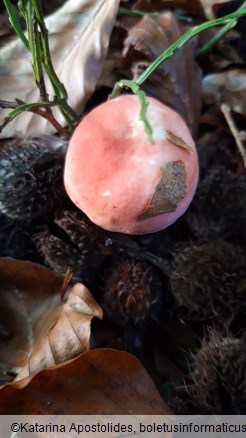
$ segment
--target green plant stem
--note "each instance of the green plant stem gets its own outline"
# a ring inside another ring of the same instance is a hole
[[[27,10],[25,16],[27,26],[28,38],[30,47],[30,51],[32,56],[32,67],[35,80],[38,85],[40,83],[43,76],[42,64],[41,59],[41,52],[39,36],[38,32],[37,23],[34,13],[33,7],[31,2],[27,2]],[[41,100],[45,100],[42,97]]]
[[[217,43],[220,39],[222,39],[225,34],[233,28],[235,27],[240,17],[236,18],[227,23],[223,28],[218,31],[214,37],[209,40],[206,44],[199,49],[197,50],[196,55],[203,55],[212,49]],[[240,11],[246,8],[246,1],[244,1],[244,3],[239,7],[237,11]]]
[[[3,0],[4,2],[5,7],[8,13],[9,19],[10,22],[16,33],[28,51],[30,50],[28,39],[26,37],[19,23],[19,21],[12,6],[10,1],[8,0]]]
[[[0,106],[4,108],[14,108],[14,110],[8,113],[0,125],[0,134],[5,126],[6,126],[15,118],[20,114],[26,111],[32,112],[48,120],[63,137],[67,138],[68,134],[65,128],[63,128],[55,118],[51,110],[51,106],[56,106],[60,103],[56,100],[49,102],[40,102],[28,104],[16,98],[16,102],[5,102],[1,101]]]
[[[156,17],[161,15],[162,13],[162,11],[158,12],[159,11],[149,12],[134,9],[130,9],[122,7],[119,7],[118,11],[118,15],[125,15],[137,17],[143,17],[147,15],[152,17]],[[186,16],[181,14],[177,14],[176,17],[178,20],[188,22],[190,21],[190,18]]]
[[[36,15],[41,32],[41,42],[43,53],[43,57],[44,67],[52,85],[57,98],[62,99],[63,104],[59,107],[68,125],[71,130],[73,127],[73,122],[77,119],[77,115],[73,109],[67,104],[67,100],[68,96],[65,88],[57,76],[52,63],[49,46],[48,33],[43,16],[40,0],[29,0],[32,4]]]
[[[208,21],[189,30],[159,56],[135,81],[126,80],[122,80],[116,83],[113,89],[111,94],[109,95],[109,99],[115,98],[121,93],[124,88],[130,88],[139,98],[141,106],[141,109],[139,117],[143,122],[146,133],[150,142],[153,143],[152,129],[147,116],[147,108],[148,104],[146,96],[144,92],[141,92],[140,87],[149,77],[163,62],[169,58],[179,49],[187,42],[201,32],[209,28],[227,23],[231,23],[231,21],[236,19],[242,16],[246,15],[246,9],[240,9],[235,12],[220,18],[213,20]]]
[[[145,15],[149,15],[154,17],[157,16],[158,16],[162,13],[160,12],[146,12],[138,10],[125,8],[123,7],[119,7],[118,12],[119,15],[126,15],[138,17],[144,17]]]
[[[246,15],[246,9],[234,12],[226,16],[203,23],[189,30],[183,35],[174,43],[166,50],[135,80],[136,84],[141,85],[163,62],[169,58],[179,49],[186,43],[191,39],[201,32],[209,28],[217,26],[222,25],[242,16]]]
[[[18,4],[19,10],[26,22],[28,38],[28,40],[20,27],[19,22],[16,16],[13,8],[9,0],[4,0],[5,6],[9,15],[9,18],[17,34],[27,49],[31,52],[32,58],[32,68],[35,80],[39,88],[41,101],[43,102],[47,101],[46,112],[51,113],[51,106],[48,101],[48,95],[47,95],[43,69],[45,70],[53,88],[56,99],[54,101],[58,106],[64,117],[69,128],[72,129],[75,121],[77,121],[78,117],[75,111],[67,104],[67,92],[64,86],[56,75],[52,62],[49,46],[48,33],[43,16],[41,4],[40,0],[19,0]]]
[[[149,77],[163,62],[169,58],[179,49],[186,43],[195,36],[201,32],[207,29],[215,26],[222,25],[233,20],[242,16],[246,15],[246,9],[241,11],[237,11],[233,13],[223,17],[203,23],[189,30],[159,56],[135,81],[130,81],[134,84],[136,84],[139,86],[145,82]],[[122,80],[116,83],[112,92],[110,95],[110,99],[116,97],[122,90],[126,86],[122,86]]]
[[[153,144],[154,142],[153,133],[152,128],[147,118],[147,110],[148,104],[146,96],[146,93],[142,90],[140,90],[140,88],[135,82],[128,80],[122,80],[121,83],[121,90],[126,87],[131,89],[133,93],[137,95],[138,96],[140,101],[141,107],[139,118],[144,124],[146,133],[148,137],[149,142]],[[111,95],[110,94],[109,99],[111,99]]]
[[[25,111],[29,111],[30,109],[41,108],[45,108],[55,106],[60,103],[56,100],[52,101],[54,102],[43,102],[29,103],[31,104],[26,103],[22,103],[18,105],[16,109],[7,114],[6,118],[14,119],[14,118],[20,114]],[[18,102],[21,102],[19,99]]]

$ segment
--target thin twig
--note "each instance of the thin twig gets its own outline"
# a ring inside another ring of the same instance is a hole
[[[246,150],[243,144],[242,137],[241,133],[238,130],[232,116],[231,111],[231,107],[227,104],[223,103],[222,105],[221,103],[221,110],[223,113],[232,134],[238,147],[238,148],[243,160],[245,168],[246,168]]]
[[[62,127],[58,121],[56,120],[50,107],[47,102],[47,106],[43,109],[38,108],[38,105],[42,105],[39,103],[37,103],[37,107],[33,106],[30,108],[26,109],[26,111],[31,112],[42,117],[51,123],[60,135],[67,139],[69,135],[69,134],[66,129]],[[17,109],[23,105],[27,105],[21,100],[16,98],[16,102],[10,102],[0,101],[0,107],[5,108],[10,108]],[[2,131],[15,117],[12,117],[6,116],[0,126],[0,134]]]
[[[48,107],[44,110],[43,110],[36,108],[37,109],[34,108],[28,111],[45,118],[43,119],[45,119],[53,126],[60,135],[66,139],[68,139],[70,135],[68,131],[60,125],[60,123],[56,120],[50,107]]]
[[[20,105],[16,102],[12,102],[4,101],[0,100],[0,108],[7,109],[14,109],[18,107]]]

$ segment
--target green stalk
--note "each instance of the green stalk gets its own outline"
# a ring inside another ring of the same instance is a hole
[[[73,127],[73,121],[77,120],[77,115],[73,109],[68,105],[66,101],[68,97],[66,89],[57,76],[53,66],[50,53],[48,37],[48,33],[43,16],[41,5],[39,0],[29,0],[32,4],[36,15],[41,32],[41,43],[43,54],[43,61],[44,67],[52,85],[54,90],[55,95],[60,99],[63,99],[62,103],[59,107],[68,125],[71,130]]]
[[[7,114],[6,117],[7,118],[13,119],[23,112],[26,111],[37,108],[45,108],[55,106],[59,103],[57,100],[52,101],[54,102],[39,102],[27,104],[26,103],[22,104],[21,104],[15,109]]]
[[[16,117],[23,112],[28,111],[38,115],[44,118],[51,123],[54,128],[59,132],[62,137],[68,138],[68,133],[65,128],[64,129],[54,117],[50,107],[54,106],[58,106],[56,105],[60,103],[56,99],[52,102],[40,102],[28,104],[16,98],[16,102],[2,102],[0,107],[6,108],[11,107],[16,109],[7,114],[7,115],[4,119],[0,125],[0,134],[4,128]]]
[[[40,44],[38,38],[37,23],[34,15],[34,11],[31,3],[29,1],[27,4],[27,10],[25,16],[27,26],[28,38],[30,47],[30,51],[32,56],[32,68],[34,76],[36,83],[40,83],[41,79],[42,75],[43,77],[42,70],[42,65],[40,57]]]
[[[152,17],[156,17],[161,15],[162,14],[161,10],[160,12],[156,11],[152,12],[148,12],[134,9],[130,9],[122,7],[119,7],[118,11],[118,15],[125,15],[137,17],[143,17],[147,15]],[[177,14],[176,17],[178,20],[188,22],[190,21],[190,18],[186,16],[181,14]]]
[[[139,17],[144,17],[146,14],[154,17],[158,16],[162,13],[160,12],[146,12],[138,10],[125,8],[123,7],[119,7],[118,12],[119,15],[125,15]]]
[[[208,21],[197,26],[189,30],[159,56],[136,80],[137,81],[122,80],[116,83],[113,89],[111,94],[109,95],[109,99],[114,98],[120,94],[124,88],[129,88],[139,97],[141,108],[139,119],[143,121],[145,130],[149,141],[153,143],[152,129],[147,117],[147,108],[148,104],[146,96],[144,92],[141,92],[140,87],[149,77],[163,62],[169,58],[179,49],[186,43],[191,39],[201,32],[209,28],[227,23],[231,23],[231,21],[243,16],[246,15],[246,8],[239,8],[236,12],[232,13],[220,18]]]
[[[136,84],[141,85],[163,62],[169,58],[179,49],[187,42],[198,34],[205,30],[215,26],[222,25],[226,23],[230,23],[232,19],[233,20],[242,16],[246,15],[246,8],[240,11],[238,10],[235,12],[220,18],[208,21],[189,30],[183,35],[174,43],[157,58],[136,80]]]
[[[17,34],[27,49],[31,52],[32,58],[32,68],[35,80],[39,88],[41,100],[44,102],[47,101],[46,111],[51,111],[44,80],[43,68],[44,68],[48,76],[54,91],[55,97],[56,97],[55,101],[63,115],[69,128],[73,129],[73,122],[77,120],[77,113],[67,104],[67,92],[64,86],[59,79],[56,74],[53,66],[49,48],[48,33],[43,16],[41,4],[40,0],[19,0],[18,4],[19,10],[26,22],[28,38],[27,39],[20,26],[17,18],[10,2],[10,0],[4,0],[5,6],[9,16],[9,18]]]
[[[238,17],[237,19],[235,18],[229,22],[221,29],[217,32],[215,36],[208,41],[208,43],[207,43],[196,52],[196,55],[203,55],[209,51],[216,45],[218,41],[220,41],[226,33],[236,26],[236,25],[238,21]],[[246,8],[246,1],[244,1],[244,3],[239,7],[237,11],[240,11]]]
[[[30,50],[28,39],[26,37],[19,23],[19,21],[12,6],[10,1],[8,0],[3,0],[4,2],[5,7],[8,13],[10,23],[18,36],[28,51]]]

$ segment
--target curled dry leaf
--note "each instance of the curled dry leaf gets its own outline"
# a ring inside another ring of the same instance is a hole
[[[16,379],[20,379],[41,370],[66,361],[79,355],[89,349],[89,345],[91,328],[91,321],[94,316],[102,319],[103,315],[102,309],[95,301],[87,288],[80,283],[76,283],[72,288],[69,295],[68,300],[64,305],[62,311],[58,320],[51,330],[35,344],[31,355]]]
[[[183,116],[193,133],[197,132],[198,121],[201,108],[201,75],[200,70],[195,60],[196,39],[193,39],[180,49],[169,59],[164,62],[151,76],[143,85],[142,87],[148,95],[155,97],[171,107]],[[132,76],[135,78],[166,49],[180,37],[183,33],[173,13],[167,12],[155,17],[146,15],[135,23],[129,30],[124,46],[124,51],[125,61],[130,67]]]
[[[0,263],[1,300],[0,309],[0,369],[3,374],[14,374],[21,373],[16,377],[20,378],[75,357],[89,348],[91,319],[95,316],[102,319],[102,311],[99,305],[95,302],[88,289],[80,283],[75,284],[71,290],[67,302],[64,302],[64,292],[68,291],[66,277],[38,264],[6,258],[1,258]]]
[[[119,0],[69,0],[55,13],[46,19],[46,25],[49,31],[49,39],[53,64],[59,78],[64,84],[67,90],[69,98],[69,103],[78,113],[82,112],[84,105],[96,86],[107,51],[109,38],[115,21],[115,17],[118,9]],[[13,101],[17,98],[29,103],[40,101],[39,91],[33,78],[30,55],[18,39],[14,40],[0,50],[0,89],[1,99],[7,101]],[[24,113],[19,116],[3,130],[1,136],[8,137],[15,135],[36,135],[44,132],[49,133],[54,132],[54,128],[44,119],[31,113]],[[60,123],[64,125],[64,119],[57,109],[53,111]],[[51,87],[46,86],[51,100],[54,92]],[[10,110],[0,110],[1,120]]]
[[[246,116],[246,102],[245,98],[246,88],[246,74],[244,70],[238,69],[234,69],[220,73],[216,73],[205,76],[202,82],[202,89],[205,101],[208,104],[212,104],[217,103],[219,104],[224,103],[228,104],[230,108],[236,112]]]
[[[63,305],[61,295],[64,280],[64,276],[56,273],[49,269],[34,263],[7,258],[2,258],[0,261],[0,293],[1,297],[0,304],[0,369],[7,374],[19,372],[26,362],[35,342],[38,342],[51,328],[57,320],[62,309]]]
[[[20,380],[6,386],[0,390],[0,414],[37,414],[68,414],[118,415],[122,414],[157,415],[172,414],[162,399],[149,375],[138,359],[129,353],[110,349],[92,350],[65,364],[56,366],[48,370],[44,370],[32,377]]]

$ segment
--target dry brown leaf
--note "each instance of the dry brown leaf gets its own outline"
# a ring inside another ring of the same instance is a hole
[[[58,318],[63,306],[61,295],[64,280],[64,276],[60,275],[45,267],[34,263],[7,258],[2,258],[0,261],[0,292],[1,296],[0,307],[0,352],[1,356],[0,369],[6,373],[11,372],[16,373],[24,366],[32,349],[34,340],[37,342],[48,332]]]
[[[75,357],[89,349],[91,321],[94,315],[101,319],[103,315],[101,307],[95,301],[86,287],[79,283],[68,289],[63,276],[45,267],[34,263],[2,258],[0,262],[1,299],[0,310],[0,348],[1,356],[0,369],[4,374],[19,373],[17,379],[25,377],[32,373],[36,373],[41,370]],[[64,289],[70,292],[67,302],[63,300]]]
[[[229,105],[234,111],[241,114],[246,115],[246,102],[245,98],[246,90],[246,74],[244,70],[237,69],[234,69],[220,73],[216,73],[205,76],[202,82],[202,89],[205,101],[205,103],[210,104],[216,103],[220,105],[221,103],[225,103]]]
[[[119,0],[68,0],[63,7],[46,19],[46,24],[49,31],[49,39],[53,64],[59,78],[64,84],[67,90],[69,98],[69,104],[80,114],[86,102],[95,88],[100,74],[107,51],[109,38],[115,21],[115,17],[118,9]],[[1,99],[7,101],[13,101],[18,98],[28,103],[40,101],[39,92],[33,78],[30,55],[18,39],[14,40],[0,49],[0,89]],[[3,130],[2,137],[8,137],[19,135],[33,136],[42,133],[54,133],[54,128],[44,119],[31,113],[24,113],[18,117]],[[53,110],[61,124],[65,124],[63,117],[58,110]],[[0,114],[0,120],[10,111],[1,109]],[[52,99],[53,93],[52,88],[48,85],[47,90]]]
[[[162,101],[172,107],[184,117],[193,133],[197,133],[197,129],[201,104],[201,94],[200,90],[201,82],[201,74],[198,66],[195,61],[195,54],[196,40],[193,39],[179,50],[169,59],[160,66],[142,86],[146,93]],[[181,31],[174,14],[169,11],[154,18],[146,15],[140,20],[129,30],[129,34],[125,41],[124,55],[126,59],[126,63],[130,64],[133,77],[135,78],[153,61],[167,48],[181,36]]]
[[[227,3],[232,0],[199,0],[202,8],[203,8],[206,18],[209,20],[216,18],[214,12],[214,8],[219,5]]]
[[[34,376],[9,384],[0,390],[0,414],[26,414],[68,414],[118,415],[122,414],[147,415],[159,415],[172,414],[160,396],[152,380],[138,359],[129,353],[108,349],[92,350],[65,364],[56,366],[50,369],[42,371]]]
[[[204,10],[201,4],[200,0],[193,0],[191,1],[183,0],[139,0],[133,4],[132,9],[143,10],[141,11],[150,12],[161,11],[170,7],[173,8],[179,8],[193,15],[204,15]]]
[[[10,24],[9,19],[7,15],[0,14],[0,37],[4,36],[12,32],[12,30]]]
[[[244,63],[243,57],[241,53],[240,46],[240,34],[235,28],[229,32],[221,39],[217,42],[216,47],[216,51],[210,51],[207,55],[206,64],[209,65],[209,71],[212,71],[214,73],[225,71],[226,69],[230,68],[232,64],[236,65],[243,65]],[[206,30],[199,35],[199,43],[200,47],[202,47],[210,42],[215,36],[218,32],[218,27],[214,27]]]
[[[34,345],[32,353],[24,367],[17,377],[18,380],[31,374],[36,373],[44,369],[71,359],[88,350],[91,330],[91,319],[96,316],[102,320],[103,314],[102,309],[95,301],[87,288],[80,283],[76,283],[72,288],[69,295],[68,300],[65,304],[58,320],[49,332],[39,342]]]

